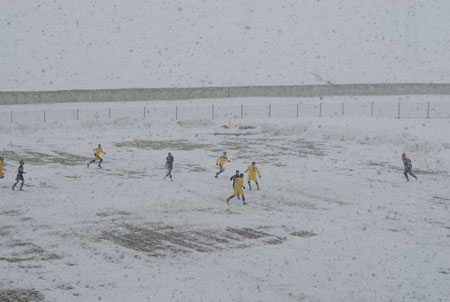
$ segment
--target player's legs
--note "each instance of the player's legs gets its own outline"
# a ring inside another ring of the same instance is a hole
[[[99,158],[99,162],[98,167],[102,168],[101,167],[101,163],[102,165],[103,159],[101,158]]]
[[[24,181],[23,177],[16,177],[16,181],[12,188],[12,190],[15,190],[16,185],[19,183],[20,180],[22,182],[20,188],[20,190],[23,190]]]
[[[166,175],[165,174],[164,178],[165,180],[168,176],[173,182],[171,171],[172,173],[172,168],[170,167],[168,167],[168,171]]]
[[[90,161],[87,165],[88,169],[90,167],[88,166],[96,161],[95,159],[94,159]]]
[[[17,179],[16,177],[16,182],[14,184],[12,188],[12,190],[14,190],[19,181],[18,177]]]
[[[417,181],[417,176],[413,173],[412,173],[411,169],[409,169],[408,174],[415,178]]]
[[[255,181],[257,188],[257,190],[261,190],[260,189],[258,181]]]
[[[250,191],[251,189],[251,183],[252,179],[257,185],[257,182],[256,177],[251,176],[253,177],[248,177],[248,183]],[[258,185],[257,186],[258,188]],[[259,191],[259,188],[258,189]]]
[[[217,172],[215,177],[217,178],[223,171],[224,173],[224,170],[223,165],[219,165],[219,171]]]
[[[407,181],[409,181],[408,174],[408,169],[405,168],[404,175],[405,176]]]
[[[231,196],[227,198],[227,200],[226,201],[228,205],[229,203],[229,201],[235,197],[234,193],[232,196],[231,194]]]

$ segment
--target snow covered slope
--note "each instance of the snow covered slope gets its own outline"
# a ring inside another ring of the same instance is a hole
[[[345,116],[275,120],[260,118],[234,121],[231,129],[227,129],[228,119],[177,121],[120,117],[109,120],[60,121],[9,125],[0,128],[2,138],[0,148],[6,159],[6,177],[0,181],[0,302],[5,296],[40,301],[298,301],[313,302],[410,301],[445,302],[450,295],[449,191],[450,147],[448,140],[449,119],[424,119],[362,118]],[[229,178],[236,169],[243,171],[255,159],[262,173],[260,192],[246,190],[247,207],[235,198],[228,207],[224,201],[232,192]],[[25,159],[26,183],[25,192],[12,192],[18,159]],[[104,168],[85,167],[91,156],[93,147],[101,142],[106,150]],[[407,152],[419,177],[419,181],[405,182],[400,155]],[[174,182],[163,181],[165,156],[171,151],[175,157]],[[214,178],[216,157],[224,150],[228,151],[231,161],[218,179]],[[85,104],[96,115],[96,104]],[[42,112],[46,105],[33,105]]]
[[[253,85],[267,85],[341,83],[448,82],[450,75],[449,65],[450,29],[448,16],[450,2],[446,0],[381,0],[369,1],[351,0],[339,1],[331,0],[311,1],[229,0],[225,1],[199,0],[182,1],[168,0],[50,0],[26,1],[0,0],[0,90],[46,90],[145,87],[175,87]]]

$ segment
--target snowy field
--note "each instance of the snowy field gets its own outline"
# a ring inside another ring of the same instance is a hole
[[[298,100],[250,99],[173,102],[0,106],[0,151],[5,157],[6,177],[0,181],[0,302],[24,299],[40,301],[301,301],[309,302],[362,301],[450,301],[450,251],[449,193],[450,145],[448,138],[450,119],[426,118],[428,100],[442,107],[431,112],[432,117],[447,117],[444,97],[358,100],[342,98],[323,99],[323,116],[316,116],[318,102],[304,101],[316,113],[295,118]],[[244,170],[254,159],[262,174],[260,191],[245,191],[248,206],[235,199],[227,206],[224,200],[233,192],[229,178],[236,169]],[[403,151],[411,158],[419,179],[406,183],[400,156]],[[25,192],[11,191],[19,159],[25,160]],[[102,144],[105,151],[103,169],[86,166],[97,143]],[[10,124],[9,113],[26,111],[47,113],[48,120],[26,118]],[[175,156],[174,182],[163,181],[166,152]],[[227,151],[231,161],[218,179],[214,178],[216,157]],[[372,102],[393,115],[370,114]],[[402,111],[407,118],[397,119],[398,102],[402,103]],[[239,118],[243,101],[247,112],[244,119]],[[172,114],[174,106],[181,111],[176,121]],[[276,108],[284,108],[291,118],[285,118]],[[352,102],[363,108],[350,111]],[[82,114],[79,120],[73,115],[77,108]],[[143,117],[143,107],[153,108]],[[212,104],[215,109],[215,120],[211,115]],[[66,115],[52,112],[72,112]],[[268,118],[269,103],[272,116]]]

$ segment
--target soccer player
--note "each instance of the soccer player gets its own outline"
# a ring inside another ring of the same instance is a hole
[[[229,203],[229,201],[237,195],[237,196],[242,195],[243,205],[246,205],[245,198],[243,190],[245,188],[243,184],[243,180],[244,174],[240,174],[238,178],[236,178],[233,195],[231,195],[226,201],[228,205]]]
[[[236,170],[236,171],[235,175],[234,175],[230,177],[230,181],[232,181],[232,187],[234,190],[234,186],[237,178],[239,178],[240,175],[239,170]],[[237,196],[240,201],[240,196],[239,195]]]
[[[164,177],[164,179],[169,176],[171,180],[172,181],[173,181],[172,174],[171,174],[173,167],[174,158],[169,151],[167,158],[166,156],[166,161],[165,166],[168,172],[167,173]]]
[[[223,155],[218,158],[216,162],[216,166],[219,166],[219,171],[216,173],[215,178],[219,178],[218,177],[222,172],[224,172],[224,165],[226,162],[230,162],[230,161],[226,155],[228,154],[225,152],[223,152]]]
[[[4,178],[4,171],[7,169],[4,169],[4,158],[2,157],[0,157],[0,179]]]
[[[87,165],[88,169],[90,167],[88,166],[98,160],[99,160],[98,168],[102,168],[101,164],[103,160],[100,155],[103,153],[104,154],[106,154],[107,153],[103,151],[101,144],[99,144],[98,147],[93,150],[94,154],[94,159],[90,162]]]
[[[24,181],[23,173],[24,174],[25,174],[24,169],[24,161],[22,160],[20,160],[20,166],[19,164],[18,172],[16,178],[16,183],[13,185],[12,190],[15,190],[15,188],[19,181],[21,181],[20,191],[23,191]]]
[[[257,180],[256,173],[261,178],[260,172],[255,162],[251,162],[253,163],[243,172],[248,173],[248,183],[250,191],[251,189],[251,180],[252,180],[256,183],[257,189],[258,191],[259,189],[259,184]]]
[[[404,174],[407,180],[408,181],[409,181],[408,174],[415,178],[417,181],[417,177],[416,175],[412,173],[412,163],[410,159],[406,157],[406,153],[402,153],[402,159],[404,166]]]

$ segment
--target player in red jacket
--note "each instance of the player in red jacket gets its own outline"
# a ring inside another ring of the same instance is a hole
[[[415,178],[417,181],[417,177],[416,175],[412,173],[412,163],[410,159],[406,157],[406,153],[402,153],[402,159],[404,166],[404,174],[407,180],[408,181],[409,181],[408,174]]]

